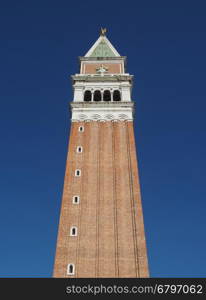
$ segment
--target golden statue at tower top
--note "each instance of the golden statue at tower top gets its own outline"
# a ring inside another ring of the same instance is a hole
[[[101,27],[100,32],[101,37],[102,36],[106,36],[105,35],[107,31],[107,30],[108,29],[104,28]]]

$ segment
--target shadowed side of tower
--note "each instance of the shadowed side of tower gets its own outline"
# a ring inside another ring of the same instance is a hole
[[[54,277],[148,277],[148,268],[142,209],[133,125],[133,103],[130,98],[130,94],[133,77],[125,72],[125,57],[120,56],[104,35],[102,35],[84,57],[80,58],[81,62],[80,74],[73,75],[74,91],[74,101],[72,105],[72,120],[61,210],[54,270]]]

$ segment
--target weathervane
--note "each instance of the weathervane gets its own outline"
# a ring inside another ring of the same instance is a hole
[[[106,36],[105,35],[107,31],[107,30],[108,29],[104,28],[101,27],[100,32],[101,37],[102,36]]]

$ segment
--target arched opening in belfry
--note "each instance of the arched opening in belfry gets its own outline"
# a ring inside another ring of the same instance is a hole
[[[119,90],[115,90],[113,93],[113,101],[121,101],[121,95]]]
[[[90,101],[91,101],[92,97],[92,95],[91,91],[87,90],[86,90],[84,94],[84,101],[87,101],[85,102]]]
[[[111,101],[111,94],[109,90],[105,90],[103,94],[103,101]]]
[[[97,89],[94,93],[94,99],[92,100],[97,101],[101,101],[101,92],[98,90]]]

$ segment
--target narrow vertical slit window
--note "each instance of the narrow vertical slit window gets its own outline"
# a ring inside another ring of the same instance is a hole
[[[68,263],[67,270],[67,275],[74,275],[75,273],[75,265],[70,263],[69,265]]]
[[[81,170],[77,169],[75,171],[75,175],[76,177],[80,177],[81,175]]]
[[[80,197],[76,195],[74,196],[73,197],[73,201],[72,199],[73,204],[79,204],[80,200]]]
[[[83,132],[84,131],[84,127],[83,126],[79,126],[79,132]]]
[[[77,149],[77,153],[82,153],[83,151],[83,147],[82,146],[78,146]]]
[[[70,229],[70,236],[77,236],[77,227],[76,226],[72,226]]]

